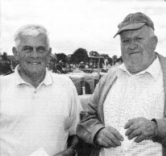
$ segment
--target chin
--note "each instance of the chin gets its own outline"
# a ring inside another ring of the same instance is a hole
[[[144,70],[145,69],[139,68],[130,68],[129,72],[133,74],[139,73],[140,72]]]
[[[134,74],[138,73],[138,72],[142,71],[141,68],[138,68],[139,65],[126,65],[127,70],[131,73]]]
[[[33,75],[38,76],[36,75],[41,75],[45,72],[42,71],[36,70],[31,71],[33,70],[31,70],[27,72],[29,75]]]

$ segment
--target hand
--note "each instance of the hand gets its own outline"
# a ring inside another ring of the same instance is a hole
[[[124,128],[128,130],[126,131],[125,135],[130,139],[134,139],[132,138],[136,137],[135,142],[139,143],[140,142],[144,140],[152,138],[155,134],[155,133],[157,126],[155,122],[142,117],[137,117],[139,118],[136,118],[129,120],[126,124]]]
[[[120,140],[121,141],[123,141],[124,138],[123,137],[115,128],[109,126],[109,127],[104,128],[100,130],[96,137],[96,141],[98,145],[103,146],[107,148],[120,146],[121,144]]]

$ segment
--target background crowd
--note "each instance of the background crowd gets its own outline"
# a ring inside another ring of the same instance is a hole
[[[110,67],[118,63],[120,63],[122,62],[122,58],[117,56],[118,55],[113,55],[111,58],[109,55],[105,54],[99,54],[99,53],[95,51],[91,51],[88,53],[86,49],[80,48],[79,48],[71,54],[67,55],[63,53],[59,53],[53,54],[51,55],[50,60],[48,66],[49,70],[56,73],[63,73],[63,74],[67,73],[72,72],[79,69],[80,70],[87,73],[91,73],[99,69],[103,72],[107,72]],[[13,55],[8,55],[8,53],[6,52],[0,52],[0,75],[7,75],[13,72],[18,62],[15,60]]]

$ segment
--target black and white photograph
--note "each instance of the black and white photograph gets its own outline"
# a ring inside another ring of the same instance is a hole
[[[0,156],[166,156],[166,0],[0,0]]]

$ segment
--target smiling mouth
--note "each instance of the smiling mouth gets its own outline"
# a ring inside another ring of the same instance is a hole
[[[33,63],[29,62],[29,64],[34,65],[38,65],[42,63],[40,63],[35,62]]]

